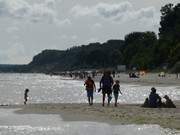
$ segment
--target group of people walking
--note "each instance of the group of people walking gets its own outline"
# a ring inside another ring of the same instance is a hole
[[[98,92],[102,92],[102,106],[106,105],[105,104],[105,100],[107,96],[107,106],[109,106],[112,99],[112,93],[114,96],[114,106],[117,107],[117,103],[119,95],[120,93],[122,96],[122,93],[120,89],[120,83],[117,79],[114,83],[112,76],[111,78],[111,72],[105,71],[100,81],[100,87],[98,90]],[[176,107],[171,99],[170,99],[168,95],[166,95],[162,98],[165,98],[166,101],[164,102],[162,102],[161,97],[156,92],[156,90],[153,86],[151,89],[151,93],[150,93],[148,98],[146,98],[144,103],[142,106],[142,107],[159,108],[157,107],[172,108],[176,108]],[[93,105],[93,95],[95,91],[96,93],[96,87],[95,83],[91,77],[89,75],[88,77],[84,84],[86,88],[88,100],[89,105]],[[28,98],[29,89],[25,89],[24,94],[24,104],[27,104]]]
[[[119,94],[123,95],[120,89],[120,83],[117,79],[114,84],[114,82],[112,77],[111,76],[111,72],[104,72],[104,73],[100,81],[100,87],[98,90],[98,92],[102,91],[102,106],[106,105],[105,104],[105,100],[107,95],[107,105],[109,106],[112,99],[112,93],[114,96],[114,106],[117,107],[117,103]],[[162,103],[161,97],[156,92],[156,90],[153,86],[151,89],[151,93],[150,93],[148,98],[146,98],[144,103],[142,106],[142,107],[159,108],[157,107],[172,108],[176,108],[176,107],[172,101],[167,94],[163,98],[167,101],[163,102]],[[89,76],[85,82],[86,89],[87,93],[88,101],[89,105],[93,105],[93,94],[96,90],[96,86],[92,78]]]
[[[119,93],[123,94],[122,93],[120,90],[120,85],[118,80],[115,81],[115,84],[112,77],[111,76],[111,72],[104,72],[104,73],[100,81],[100,89],[99,87],[98,92],[102,91],[102,106],[106,105],[105,104],[105,99],[107,95],[108,102],[107,105],[109,106],[112,99],[112,92],[114,95],[115,102],[114,106],[117,107],[117,104]],[[86,79],[84,86],[85,84],[86,88],[88,100],[89,105],[93,105],[93,94],[96,90],[96,86],[94,82],[91,77],[88,77],[87,81]]]

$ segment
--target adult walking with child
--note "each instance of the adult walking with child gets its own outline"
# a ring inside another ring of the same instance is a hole
[[[102,96],[103,94],[102,102],[102,106],[104,106],[105,98],[107,93],[108,101],[108,107],[110,104],[110,102],[112,98],[112,92],[113,78],[111,77],[111,73],[108,71],[104,72],[104,73],[100,81],[100,89],[102,89]]]

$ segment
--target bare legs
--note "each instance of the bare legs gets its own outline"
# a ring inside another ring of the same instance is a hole
[[[90,97],[88,97],[88,102],[90,106],[91,104]]]
[[[115,102],[114,106],[117,107],[117,102],[118,98],[116,96],[115,98]]]
[[[105,98],[106,94],[105,96],[105,93],[103,93],[103,102],[102,106],[104,106]]]
[[[112,99],[111,94],[108,94],[108,107],[110,105],[111,99]]]
[[[27,99],[25,99],[24,104],[25,106],[27,102]]]
[[[107,106],[108,105],[109,106],[112,98],[111,95],[112,94],[107,94],[108,102]],[[103,102],[102,100],[102,106],[104,106],[106,94],[104,92],[103,95],[103,100],[102,98]]]
[[[89,97],[88,98],[89,105],[93,105],[93,96]]]
[[[91,105],[93,105],[93,95],[91,98]]]

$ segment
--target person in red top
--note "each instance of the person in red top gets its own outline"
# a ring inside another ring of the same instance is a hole
[[[93,105],[93,94],[96,89],[95,83],[94,82],[91,77],[88,77],[87,80],[86,80],[84,85],[85,85],[87,93],[88,101],[89,105]]]

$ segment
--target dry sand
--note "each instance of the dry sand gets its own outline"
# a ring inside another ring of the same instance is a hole
[[[107,106],[103,107],[99,104],[94,104],[93,106],[89,106],[86,104],[35,104],[23,105],[1,106],[0,108],[15,108],[17,109],[16,113],[21,114],[58,114],[62,117],[64,121],[88,121],[105,122],[111,124],[157,124],[165,128],[177,129],[180,130],[180,101],[175,102],[177,108],[144,108],[140,107],[140,105],[125,104],[121,104],[116,107],[116,108],[112,105],[108,107]]]

